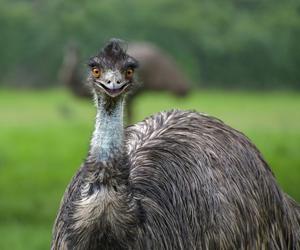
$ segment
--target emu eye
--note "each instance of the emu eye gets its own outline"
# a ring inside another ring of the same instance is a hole
[[[96,68],[93,68],[92,71],[92,73],[95,78],[99,78],[101,74],[100,69]]]
[[[127,78],[131,78],[133,76],[134,70],[130,68],[126,70],[126,76]]]

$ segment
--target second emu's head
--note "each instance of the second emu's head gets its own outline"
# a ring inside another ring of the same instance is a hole
[[[122,47],[122,41],[115,39],[111,39],[106,45],[100,52],[99,54],[89,59],[88,65],[90,69],[88,78],[88,82],[91,86],[94,92],[98,95],[103,95],[112,99],[117,97],[131,89],[135,83],[134,78],[134,71],[138,66],[138,62],[133,57],[129,56],[126,52]]]

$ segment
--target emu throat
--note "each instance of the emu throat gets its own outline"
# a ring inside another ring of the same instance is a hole
[[[124,97],[120,97],[115,100],[109,99],[102,96],[96,100],[97,109],[96,122],[91,144],[90,156],[94,158],[97,161],[106,161],[114,157],[114,155],[119,153],[122,151],[123,143],[123,111]]]

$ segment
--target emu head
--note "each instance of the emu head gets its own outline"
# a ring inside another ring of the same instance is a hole
[[[134,72],[138,65],[137,60],[127,54],[125,50],[122,47],[122,41],[115,39],[111,39],[106,45],[100,52],[99,54],[91,58],[88,63],[90,69],[89,71],[88,82],[92,88],[96,95],[103,95],[112,99],[117,97],[129,91],[135,84],[135,77]]]

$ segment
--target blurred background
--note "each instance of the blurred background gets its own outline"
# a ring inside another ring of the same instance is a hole
[[[84,87],[87,59],[98,51],[108,39],[115,36],[128,42],[128,51],[141,61],[140,79],[144,84],[144,90],[140,90],[127,102],[130,109],[127,116],[128,123],[136,122],[155,112],[172,108],[192,109],[215,116],[247,135],[258,147],[271,167],[283,190],[300,203],[300,44],[300,1],[258,0],[188,0],[184,1],[170,0],[143,1],[139,0],[104,0],[100,1],[58,0],[47,1],[27,0],[0,0],[0,236],[0,249],[49,249],[52,225],[62,196],[67,184],[85,157],[93,127],[95,111],[89,94]]]

